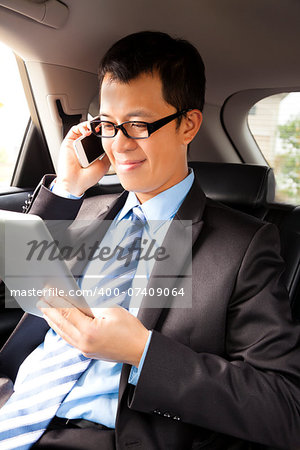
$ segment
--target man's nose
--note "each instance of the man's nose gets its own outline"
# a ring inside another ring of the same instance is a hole
[[[120,128],[116,135],[112,140],[112,149],[117,152],[120,152],[133,150],[137,148],[137,143],[135,139],[128,138],[123,132]]]

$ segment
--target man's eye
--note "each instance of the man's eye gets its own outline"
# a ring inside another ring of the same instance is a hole
[[[129,125],[131,125],[131,128],[140,129],[138,130],[143,130],[147,129],[147,128],[146,124],[137,122],[133,122]]]
[[[103,130],[112,130],[114,128],[112,124],[106,123],[102,123],[101,126]]]

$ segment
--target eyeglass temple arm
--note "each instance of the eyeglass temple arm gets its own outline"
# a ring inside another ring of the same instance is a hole
[[[192,109],[185,109],[165,118],[160,119],[152,123],[147,124],[149,135],[154,132],[158,129],[167,124],[176,118],[180,117],[182,115],[191,110]]]

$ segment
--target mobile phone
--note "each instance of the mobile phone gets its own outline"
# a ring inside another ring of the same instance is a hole
[[[92,163],[98,159],[101,159],[105,154],[104,150],[102,146],[101,139],[92,134],[88,136],[82,136],[74,141],[73,145],[78,159],[81,166],[85,168],[92,164]]]

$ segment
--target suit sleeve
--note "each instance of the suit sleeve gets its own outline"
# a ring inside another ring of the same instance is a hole
[[[27,213],[39,215],[43,220],[73,220],[76,216],[82,204],[84,197],[75,200],[59,196],[50,191],[50,186],[55,177],[54,175],[45,175],[35,190],[30,203],[27,209]]]
[[[13,384],[11,380],[15,380],[16,375],[19,367],[27,356],[42,342],[49,327],[47,323],[41,318],[25,313],[22,318],[17,327],[13,332],[1,350],[0,355],[0,407],[4,404],[11,394],[13,390]],[[76,216],[82,204],[83,199],[75,200],[64,198],[54,194],[48,188],[56,175],[45,175],[35,190],[29,203],[26,204],[26,213],[39,215],[42,219],[56,222],[61,220],[67,222],[73,220]],[[30,333],[30,339],[27,338]]]
[[[248,247],[236,277],[236,282],[228,305],[226,342],[226,355],[221,356],[209,353],[196,353],[190,348],[159,333],[154,330],[137,386],[131,390],[128,407],[147,413],[165,414],[178,420],[246,440],[285,449],[300,448],[300,375],[299,326],[292,323],[287,293],[281,281],[283,266],[279,253],[279,243],[278,234],[275,226],[268,224],[262,226],[255,234]]]

